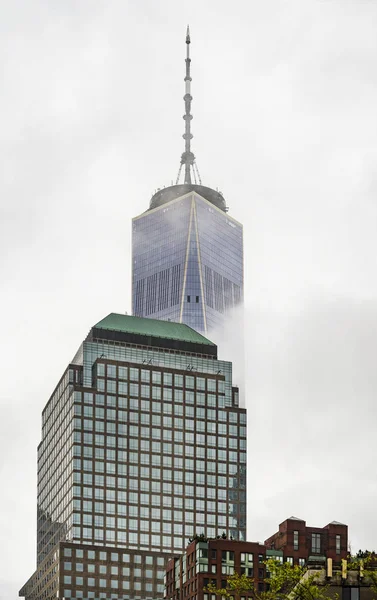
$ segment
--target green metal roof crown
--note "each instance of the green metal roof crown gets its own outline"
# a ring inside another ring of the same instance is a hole
[[[215,346],[215,344],[203,336],[187,325],[174,322],[133,316],[114,313],[111,313],[95,325],[94,327],[102,329],[149,336],[167,339],[177,340],[185,342],[191,342],[204,345]]]

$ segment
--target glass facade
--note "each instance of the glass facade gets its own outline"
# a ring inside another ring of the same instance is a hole
[[[195,192],[192,192],[148,211],[133,219],[133,311],[135,315],[182,322],[205,334],[221,323],[228,311],[243,300],[243,230],[242,225],[222,210]]]
[[[210,537],[225,534],[241,540],[246,539],[246,410],[238,407],[238,390],[232,386],[232,364],[209,355],[187,351],[187,344],[173,342],[170,348],[152,347],[133,342],[95,338],[93,332],[83,343],[43,411],[42,422],[42,440],[38,449],[38,550],[39,580],[46,582],[45,571],[51,568],[51,555],[60,543],[99,547],[128,549],[132,553],[139,551],[145,556],[164,557],[181,552],[195,533]],[[98,582],[87,572],[69,574],[71,560],[67,558],[60,572],[64,580],[64,597],[99,597],[88,584],[88,577],[100,586],[101,572],[96,570]],[[163,591],[162,577],[153,575],[142,597],[158,597]],[[130,569],[130,579],[139,585],[134,563],[121,569]],[[139,598],[134,585],[132,596],[123,586],[121,598]],[[84,596],[73,594],[73,583]],[[114,579],[110,572],[106,586]],[[60,586],[63,580],[55,578],[55,584]]]

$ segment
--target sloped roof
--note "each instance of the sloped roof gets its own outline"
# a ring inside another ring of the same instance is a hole
[[[187,325],[170,321],[166,321],[114,313],[111,313],[94,326],[96,328],[146,336],[189,342],[215,347],[215,344]]]

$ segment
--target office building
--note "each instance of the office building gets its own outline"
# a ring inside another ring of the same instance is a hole
[[[164,565],[171,556],[181,553],[195,532],[211,537],[224,533],[240,540],[246,539],[246,411],[238,406],[238,389],[232,385],[232,363],[217,359],[217,346],[187,325],[111,313],[92,328],[63,375],[42,413],[42,440],[38,448],[37,555],[37,570],[20,592],[28,600],[59,598],[110,598],[139,599],[162,597]]]
[[[176,184],[157,191],[152,197],[148,210],[133,219],[132,244],[132,298],[134,315],[161,319],[184,323],[205,334],[222,324],[229,312],[243,301],[243,226],[228,214],[225,200],[221,192],[202,185],[194,156],[191,150],[191,104],[190,37],[187,31],[186,43],[187,49],[185,86],[185,145]],[[181,172],[184,173],[183,183],[179,183]]]

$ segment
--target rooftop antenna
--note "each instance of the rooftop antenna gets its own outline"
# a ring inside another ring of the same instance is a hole
[[[185,113],[183,117],[185,121],[185,132],[183,135],[185,142],[185,150],[181,156],[181,161],[177,178],[176,185],[178,184],[182,168],[184,165],[184,184],[191,184],[191,169],[193,174],[195,182],[198,179],[201,186],[201,181],[198,169],[195,161],[195,157],[191,150],[191,140],[193,136],[191,132],[191,121],[193,117],[191,113],[191,104],[192,100],[191,91],[191,83],[192,79],[190,73],[190,65],[191,61],[190,56],[190,35],[189,26],[187,26],[186,39],[186,63],[185,90],[184,100],[185,104]]]

